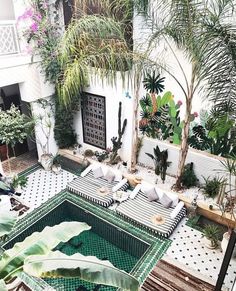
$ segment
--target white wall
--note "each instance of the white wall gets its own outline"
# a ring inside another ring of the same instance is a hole
[[[218,175],[223,177],[222,173],[218,174],[219,171],[223,171],[224,169],[220,162],[224,160],[223,158],[213,155],[200,151],[192,149],[189,149],[186,162],[187,163],[194,162],[194,170],[198,179],[202,183],[204,182],[203,175],[206,179],[209,176],[213,177]],[[143,145],[140,151],[138,162],[144,165],[149,167],[154,168],[152,159],[148,157],[145,153],[149,153],[153,154],[153,149],[158,145],[161,150],[168,149],[168,159],[171,163],[170,167],[168,167],[167,172],[170,175],[175,176],[177,172],[179,155],[179,146],[174,145],[167,142],[157,140],[145,137],[143,141]]]
[[[125,132],[122,139],[123,144],[122,148],[119,153],[123,161],[129,161],[131,153],[132,123],[133,98],[132,89],[127,86],[122,87],[122,82],[119,80],[116,85],[116,87],[112,87],[111,85],[97,81],[98,82],[91,82],[89,87],[84,89],[85,92],[87,92],[98,95],[105,96],[106,104],[106,127],[107,147],[112,147],[111,137],[118,136],[118,116],[119,102],[122,101],[122,115],[121,120],[123,125],[123,119],[127,118],[128,120]],[[99,150],[99,149],[87,144],[83,143],[82,115],[80,111],[75,115],[74,123],[74,127],[76,132],[79,136],[78,142],[82,144],[85,149],[88,148],[95,150]],[[131,99],[124,96],[127,90],[132,97]]]
[[[5,20],[15,20],[15,16],[13,2],[12,0],[0,0],[0,21]]]
[[[163,65],[167,69],[176,77],[186,91],[186,83],[182,72],[171,50],[168,46],[166,42],[164,40],[153,44],[149,58],[155,63]],[[135,16],[133,22],[134,32],[133,30],[134,46],[137,51],[145,51],[148,47],[150,36],[156,31],[155,26],[151,27],[150,22],[147,24],[142,16]],[[166,91],[170,91],[173,93],[175,101],[181,100],[183,104],[181,108],[180,113],[181,118],[183,118],[185,113],[185,99],[184,94],[182,90],[175,80],[166,72],[163,69],[161,75],[166,78],[164,83],[165,89],[162,94]],[[184,53],[177,48],[174,43],[169,40],[171,47],[176,55],[178,60],[182,67],[189,82],[190,81],[191,75],[191,66]],[[197,112],[199,113],[202,108],[209,108],[209,102],[206,101],[205,94],[198,91],[196,91],[193,101],[193,107],[192,112]]]

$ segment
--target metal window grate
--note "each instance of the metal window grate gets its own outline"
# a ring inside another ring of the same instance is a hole
[[[103,149],[106,149],[106,122],[105,101],[105,97],[91,94],[89,93],[84,93],[82,100],[82,107],[83,129],[83,138],[84,142]]]
[[[18,38],[15,25],[15,22],[0,21],[0,55],[14,54],[19,53],[19,49]]]

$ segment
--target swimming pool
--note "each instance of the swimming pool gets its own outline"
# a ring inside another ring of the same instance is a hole
[[[1,246],[5,249],[11,248],[17,241],[20,241],[35,231],[41,231],[46,225],[51,226],[59,223],[63,221],[72,221],[70,220],[82,221],[92,226],[92,230],[84,232],[67,243],[58,245],[57,249],[69,255],[79,252],[85,255],[94,255],[101,259],[109,259],[116,267],[131,273],[142,282],[150,270],[167,249],[171,241],[166,239],[155,237],[144,230],[137,229],[136,227],[126,222],[112,211],[92,204],[86,201],[82,198],[66,191],[63,191],[52,198],[44,204],[22,219],[18,224],[17,229],[10,236],[8,240]],[[96,286],[77,279],[47,279],[44,281],[27,278],[33,287],[34,291],[41,290],[45,290],[46,282],[56,290],[74,291],[77,290],[116,290],[116,288]]]

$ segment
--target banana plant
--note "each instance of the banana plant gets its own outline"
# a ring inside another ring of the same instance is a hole
[[[11,232],[15,225],[17,220],[17,215],[14,213],[5,211],[1,211],[0,214],[0,240],[2,239]]]
[[[116,268],[109,262],[100,260],[95,257],[86,257],[80,254],[76,254],[72,256],[68,256],[58,251],[51,251],[61,242],[66,242],[75,236],[77,236],[82,232],[91,228],[86,223],[78,222],[63,222],[59,224],[51,227],[46,227],[40,232],[36,232],[32,234],[23,241],[15,244],[12,249],[6,250],[3,254],[0,260],[0,290],[7,290],[7,283],[23,271],[33,276],[46,278],[53,277],[76,277],[94,283],[114,286],[126,290],[137,291],[139,286],[139,281],[127,273]]]

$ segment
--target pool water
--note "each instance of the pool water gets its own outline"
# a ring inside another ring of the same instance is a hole
[[[55,248],[68,255],[71,255],[76,253],[80,253],[86,256],[95,256],[102,260],[108,260],[116,267],[127,272],[130,272],[149,247],[149,244],[139,239],[128,232],[110,223],[91,212],[68,201],[65,201],[50,211],[34,223],[29,226],[16,237],[9,241],[4,246],[5,249],[11,248],[15,242],[20,241],[31,234],[36,231],[40,231],[46,226],[52,226],[58,224],[63,221],[76,221],[85,222],[92,227],[91,230],[85,231],[78,236],[65,243],[61,243]],[[116,290],[116,288],[108,286],[104,286],[88,283],[75,278],[52,278],[48,279],[44,278],[45,282],[51,286],[56,290],[61,291],[66,291],[107,290]]]
[[[68,255],[72,255],[78,252],[86,256],[91,255],[95,256],[102,260],[109,260],[114,266],[127,272],[130,272],[137,262],[139,258],[135,257],[131,255],[127,252],[114,245],[97,234],[90,230],[82,233],[79,236],[72,239],[68,242],[59,244],[56,249]],[[104,286],[88,283],[84,281],[81,281],[75,278],[70,279],[44,279],[48,284],[55,288],[59,287],[58,290],[102,290],[115,290],[117,289],[108,286]]]

